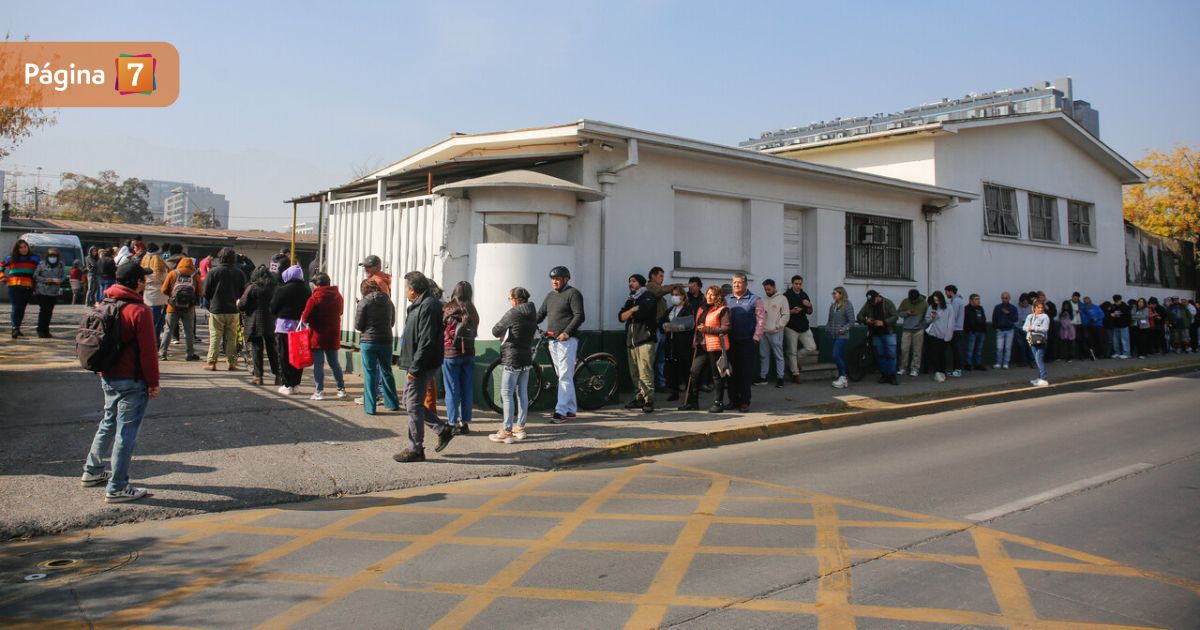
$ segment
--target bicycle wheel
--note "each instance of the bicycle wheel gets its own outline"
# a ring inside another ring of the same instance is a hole
[[[501,381],[503,373],[503,367],[498,359],[487,367],[481,385],[481,393],[486,405],[496,413],[502,414],[503,410],[501,394]],[[531,368],[527,387],[529,406],[531,409],[540,396],[543,389],[543,380],[540,365],[536,364]]]
[[[576,366],[573,379],[576,390],[577,402],[580,408],[591,410],[598,409],[609,403],[615,397],[618,386],[618,363],[615,357],[607,353],[595,353],[587,357]]]
[[[870,362],[869,349],[865,343],[850,354],[846,362],[847,377],[853,382],[858,382],[865,376],[866,370]]]

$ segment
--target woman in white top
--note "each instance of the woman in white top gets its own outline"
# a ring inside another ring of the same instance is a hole
[[[168,296],[162,292],[162,287],[170,270],[159,253],[148,253],[142,258],[141,265],[152,273],[146,278],[146,287],[143,295],[144,303],[152,309],[152,319],[156,335],[160,338],[165,318]]]
[[[1038,370],[1038,378],[1030,381],[1032,385],[1040,387],[1047,386],[1045,362],[1046,345],[1050,327],[1050,321],[1049,316],[1045,314],[1045,302],[1040,298],[1033,303],[1033,312],[1027,316],[1023,325],[1027,340],[1034,356],[1034,360]]]
[[[946,378],[945,370],[948,345],[953,336],[953,318],[947,306],[946,298],[941,291],[933,291],[927,301],[928,307],[926,314],[927,325],[925,343],[927,349],[926,353],[929,369],[933,374],[933,381],[938,382],[944,382]]]

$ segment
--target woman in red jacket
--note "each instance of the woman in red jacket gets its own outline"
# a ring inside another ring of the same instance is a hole
[[[300,319],[310,327],[310,342],[313,358],[313,371],[315,382],[315,393],[311,396],[311,400],[324,400],[324,365],[327,360],[335,378],[338,398],[346,398],[343,374],[337,355],[340,345],[340,320],[344,304],[343,298],[337,288],[330,285],[331,281],[327,274],[319,273],[312,278],[314,289],[304,309]]]

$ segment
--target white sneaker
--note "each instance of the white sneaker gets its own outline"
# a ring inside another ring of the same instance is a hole
[[[363,405],[364,403],[364,398],[362,397],[357,397],[354,399],[354,403],[358,405]]]
[[[915,368],[913,368],[908,373],[910,377],[915,377],[919,376],[919,370]]]
[[[945,382],[947,376],[942,372],[936,372],[933,377],[933,381],[940,383]]]
[[[527,436],[527,434],[524,427],[514,426],[512,433],[512,437],[517,441],[524,440]]]
[[[279,387],[277,391],[283,395],[293,395],[295,392],[295,388],[284,385]]]
[[[844,388],[848,387],[848,379],[844,376],[839,376],[832,384],[833,387],[838,388]]]
[[[324,399],[323,391],[316,391],[310,396],[310,400],[319,401]]]
[[[1001,369],[1002,365],[998,363],[992,366],[992,369]]]
[[[1006,370],[1009,369],[1009,364],[1005,363],[1007,364],[1003,364],[1001,367]]]
[[[347,397],[347,393],[344,388],[338,388],[336,394],[338,399],[343,399]]]
[[[107,471],[103,471],[100,473],[95,475],[85,472],[82,475],[80,481],[82,486],[87,487],[92,487],[106,484],[110,476]]]
[[[1038,386],[1039,382],[1040,379],[1032,379],[1034,380],[1030,380],[1029,383],[1034,386]]]
[[[500,443],[511,444],[514,442],[515,438],[513,433],[500,429],[497,433],[488,435],[489,441]]]
[[[148,494],[146,488],[137,488],[130,485],[128,485],[121,490],[114,493],[106,493],[105,498],[105,503],[117,503],[134,501],[143,498]]]
[[[1034,381],[1034,385],[1038,387],[1045,387],[1049,385],[1048,381],[1047,381],[1043,379],[1037,379]]]

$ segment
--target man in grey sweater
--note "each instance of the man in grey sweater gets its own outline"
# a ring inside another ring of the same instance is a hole
[[[550,272],[552,290],[547,294],[538,311],[537,320],[539,324],[545,321],[545,330],[551,337],[548,348],[558,379],[556,406],[551,423],[560,424],[576,417],[577,409],[576,394],[573,379],[578,341],[575,335],[585,318],[582,294],[579,290],[569,285],[570,273],[565,266],[555,266]]]

